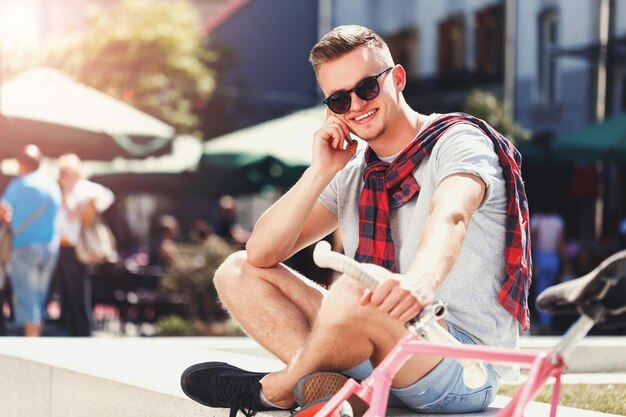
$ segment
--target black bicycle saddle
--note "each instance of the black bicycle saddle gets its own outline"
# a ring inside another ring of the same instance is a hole
[[[609,328],[626,327],[626,249],[614,254],[605,260],[591,272],[583,276],[548,288],[541,293],[537,299],[537,305],[541,310],[555,314],[575,313],[584,314],[592,318],[601,327]]]

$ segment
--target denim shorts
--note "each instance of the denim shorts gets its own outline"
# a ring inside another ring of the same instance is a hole
[[[45,319],[45,308],[50,281],[58,258],[58,244],[33,244],[28,246],[13,248],[11,255],[10,267],[9,272],[13,289],[14,312],[15,324],[22,325],[26,323],[39,324]]]
[[[412,385],[401,389],[391,388],[388,406],[395,407],[408,408],[421,413],[467,413],[480,411],[486,408],[494,399],[499,388],[499,378],[490,364],[484,364],[487,371],[487,381],[481,388],[468,388],[463,381],[463,367],[453,358],[444,358],[437,366],[421,379]],[[361,364],[344,372],[348,376],[357,380],[364,380],[374,371],[370,361],[366,361]],[[469,336],[456,327],[448,323],[449,332],[463,344],[476,344]]]

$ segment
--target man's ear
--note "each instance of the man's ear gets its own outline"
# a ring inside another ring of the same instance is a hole
[[[402,65],[396,64],[392,71],[394,81],[394,85],[396,88],[397,92],[402,92],[406,86],[406,82],[407,76],[406,72]]]

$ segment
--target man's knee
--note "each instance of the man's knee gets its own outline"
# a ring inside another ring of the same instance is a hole
[[[367,310],[370,308],[361,305],[360,300],[365,290],[357,284],[351,279],[347,277],[342,277],[332,285],[322,305],[321,317],[322,321],[330,326],[342,328],[347,327],[358,327],[359,323],[363,323],[368,315]]]
[[[226,291],[230,288],[237,285],[236,282],[242,275],[247,262],[247,256],[245,251],[239,251],[230,255],[220,266],[216,271],[214,275],[213,281],[218,294],[220,294]]]
[[[251,264],[248,260],[246,251],[242,250],[234,253],[229,256],[216,271],[214,277],[214,284],[219,295],[231,290],[238,292],[247,284],[252,280],[259,279],[272,281],[272,268],[259,268]]]

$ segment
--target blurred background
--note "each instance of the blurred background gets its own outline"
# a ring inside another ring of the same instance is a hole
[[[558,245],[559,265],[555,282],[584,274],[608,255],[626,245],[626,0],[194,0],[0,0],[0,193],[17,173],[16,153],[27,143],[37,143],[46,157],[42,170],[57,178],[56,157],[72,151],[84,160],[85,175],[115,192],[116,201],[102,214],[117,240],[119,262],[93,266],[94,319],[98,330],[139,334],[237,334],[237,327],[218,306],[211,281],[214,270],[230,252],[242,248],[258,216],[295,182],[310,162],[312,135],[325,118],[321,95],[308,60],[309,51],[321,35],[340,24],[362,24],[384,36],[397,63],[404,65],[410,78],[404,97],[420,113],[466,111],[484,119],[515,143],[521,153],[536,245]],[[315,268],[307,250],[287,262],[326,286],[333,282],[331,273]],[[166,238],[177,251],[172,261],[157,266],[149,260],[152,246]],[[568,324],[568,318],[535,327],[542,333],[560,333]],[[53,285],[50,291],[49,321],[59,317],[58,298]],[[1,311],[10,323],[11,305],[9,296]]]

